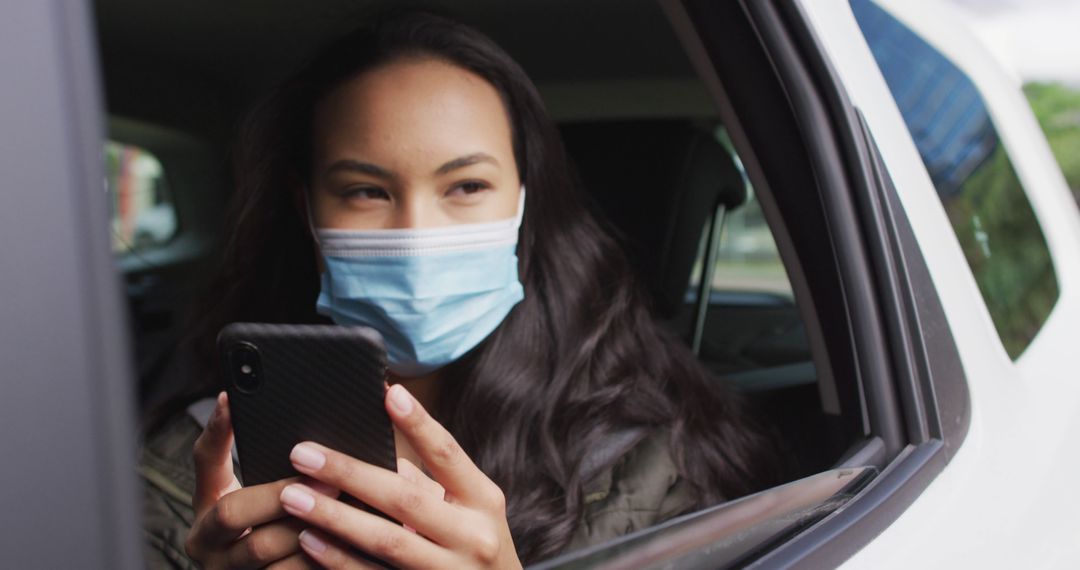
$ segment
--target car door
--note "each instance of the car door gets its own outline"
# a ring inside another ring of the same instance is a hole
[[[774,567],[829,567],[839,565],[876,540],[945,472],[967,443],[972,418],[967,376],[938,290],[940,277],[928,264],[892,164],[886,161],[895,140],[886,145],[848,92],[819,39],[821,32],[801,3],[787,0],[726,2],[674,0],[661,2],[698,73],[709,89],[758,197],[784,263],[809,341],[822,410],[837,430],[855,437],[831,469],[741,501],[700,512],[594,549],[547,563],[544,567]],[[828,488],[818,487],[821,480],[849,483]]]
[[[14,568],[136,568],[140,566],[133,455],[134,451],[130,368],[120,290],[109,247],[101,151],[103,128],[91,16],[85,3],[56,0],[16,0],[4,3],[0,20],[0,70],[5,78],[0,97],[0,172],[4,172],[5,204],[0,211],[0,368],[3,380],[0,401],[0,451],[5,459],[0,474],[0,566]]]
[[[1052,566],[1078,557],[1077,522],[1063,514],[1080,504],[1075,482],[1080,475],[1076,446],[1080,392],[1071,371],[1076,319],[1077,209],[1016,80],[1005,72],[941,5],[932,2],[836,1],[799,2],[854,105],[862,112],[879,145],[929,267],[955,337],[972,394],[972,433],[948,466],[898,520],[850,562],[857,567],[907,567],[916,563],[1015,566]],[[946,99],[937,106],[936,125],[919,124],[918,106],[934,81],[949,81],[944,97],[968,96],[962,108],[965,117],[982,115],[992,141],[1014,172],[998,175],[1000,185],[1009,184],[1012,198],[1000,193],[983,208],[961,214],[949,205],[932,153],[949,152],[940,145],[934,150],[927,137],[945,123],[963,129],[960,119],[950,123]],[[1032,275],[1043,270],[1021,268],[1035,258],[1044,258],[1053,275],[1049,286],[1032,285],[1008,303],[996,303],[985,279],[988,264],[1014,265],[1013,275]],[[935,76],[923,87],[909,85],[918,68],[900,69],[883,42],[891,42],[920,66],[932,66]],[[1025,303],[1044,297],[1046,305],[1033,313],[1019,339],[1005,318]],[[1003,234],[986,227],[987,210],[1000,202],[1012,220],[1023,220]],[[1033,234],[1029,249],[1009,260],[1009,248],[1025,242]],[[1027,485],[1035,473],[1040,483]]]
[[[905,567],[933,565],[1015,567],[1072,565],[1078,558],[1075,522],[1077,457],[1069,451],[1077,435],[1080,392],[1071,377],[1069,322],[1076,320],[1077,209],[1019,90],[939,6],[926,2],[807,1],[709,2],[674,0],[662,3],[714,95],[776,235],[812,343],[825,401],[830,383],[842,410],[846,383],[856,383],[865,438],[839,466],[867,465],[858,482],[815,504],[823,516],[806,518],[798,509],[756,519],[743,512],[741,528],[715,513],[685,519],[561,563],[682,567]],[[889,48],[914,65],[931,68],[916,86],[883,57]],[[969,131],[975,135],[958,154],[948,138]],[[820,215],[828,238],[815,245],[814,221]],[[1020,280],[987,279],[1001,265]],[[962,113],[950,117],[957,95],[963,95]],[[839,304],[830,303],[830,284],[841,291]],[[783,487],[764,493],[780,504]]]

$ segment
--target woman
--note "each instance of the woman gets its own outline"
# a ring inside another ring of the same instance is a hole
[[[230,321],[317,322],[316,310],[339,324],[369,324],[387,337],[392,366],[386,406],[398,434],[399,471],[392,474],[308,442],[295,447],[290,459],[305,477],[241,489],[234,477],[227,403],[222,395],[204,429],[188,414],[177,415],[147,440],[141,468],[148,481],[147,532],[155,561],[181,566],[191,563],[178,546],[189,524],[185,552],[206,567],[301,566],[366,567],[362,552],[401,567],[511,567],[601,541],[777,482],[775,455],[734,398],[711,379],[681,343],[654,324],[623,253],[583,206],[557,134],[533,85],[517,64],[487,38],[460,24],[429,14],[400,15],[337,41],[255,108],[240,134],[235,158],[237,191],[223,270],[204,308],[197,348],[205,383],[191,392],[205,397],[221,390],[212,348],[215,332]],[[349,247],[382,237],[411,239],[419,248],[404,265],[367,250],[368,266]],[[332,499],[341,490],[395,516],[401,527]],[[443,239],[477,248],[446,264]],[[457,294],[476,301],[464,311],[442,302]],[[425,290],[401,289],[399,278]],[[194,463],[185,453],[195,443]]]

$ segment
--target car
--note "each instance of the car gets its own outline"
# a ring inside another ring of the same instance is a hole
[[[929,0],[652,0],[575,2],[469,0],[436,4],[489,34],[519,60],[540,88],[595,210],[628,249],[661,323],[682,337],[707,367],[739,390],[760,417],[776,428],[794,464],[788,483],[537,564],[536,568],[625,567],[1075,567],[1080,561],[1079,479],[1080,385],[1073,376],[1074,324],[1080,314],[1080,214],[1016,81],[1001,69],[945,7]],[[139,492],[145,481],[135,473],[136,414],[166,400],[183,380],[173,356],[187,308],[215,258],[229,185],[225,166],[231,131],[242,110],[318,45],[366,20],[387,2],[165,2],[9,0],[0,19],[0,68],[8,79],[0,95],[1,157],[9,201],[0,214],[0,363],[3,374],[0,498],[5,567],[140,567]],[[152,158],[161,168],[105,169],[105,147]],[[121,193],[118,178],[140,174],[165,180],[136,187],[169,189],[137,200]],[[141,213],[158,228],[127,247]]]

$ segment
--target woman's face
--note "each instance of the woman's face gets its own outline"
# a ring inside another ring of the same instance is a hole
[[[496,221],[515,216],[518,204],[520,180],[513,154],[511,129],[504,105],[496,89],[480,76],[448,63],[432,59],[403,59],[378,67],[336,88],[315,108],[313,130],[312,208],[315,224],[320,228],[352,229],[425,228]]]

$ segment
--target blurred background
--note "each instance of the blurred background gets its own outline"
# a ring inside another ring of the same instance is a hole
[[[959,11],[988,49],[1016,75],[1047,137],[1075,198],[1080,202],[1080,0],[944,0]]]

